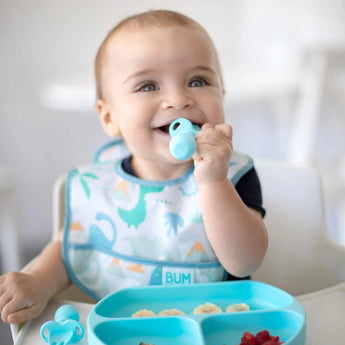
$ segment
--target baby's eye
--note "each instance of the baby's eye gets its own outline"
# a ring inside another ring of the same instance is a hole
[[[201,78],[197,78],[199,79],[194,79],[189,83],[189,87],[202,87],[206,85],[208,85],[207,81]]]
[[[155,84],[151,83],[148,83],[141,85],[139,89],[139,91],[145,92],[149,92],[158,90],[158,88]]]

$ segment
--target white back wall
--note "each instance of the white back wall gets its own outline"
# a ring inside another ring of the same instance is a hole
[[[229,121],[234,123],[236,147],[256,156],[285,157],[288,131],[292,123],[295,95],[288,90],[298,79],[302,54],[306,46],[340,46],[345,44],[345,2],[341,0],[251,0],[175,1],[159,0],[155,1],[61,0],[1,0],[0,8],[0,165],[10,166],[14,170],[16,201],[16,223],[20,236],[22,249],[26,257],[37,254],[49,239],[51,232],[51,196],[53,181],[60,174],[79,164],[90,160],[98,146],[108,140],[100,128],[96,112],[93,108],[93,62],[96,50],[108,31],[120,20],[126,16],[145,10],[163,8],[181,11],[197,20],[208,30],[218,49],[228,91],[225,102]],[[53,89],[61,86],[73,88],[66,96]],[[284,102],[277,102],[283,94]]]

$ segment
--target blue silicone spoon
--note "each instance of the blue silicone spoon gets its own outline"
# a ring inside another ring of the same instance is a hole
[[[196,149],[195,134],[200,131],[200,127],[187,119],[183,118],[178,118],[171,123],[169,127],[169,132],[171,139],[169,146],[170,151],[173,157],[179,160],[185,160],[190,158],[194,153]]]
[[[84,330],[83,326],[79,323],[79,314],[76,308],[71,305],[64,305],[57,309],[55,314],[54,321],[49,321],[43,324],[41,328],[40,332],[42,339],[50,345],[65,345],[78,342],[82,339],[84,334]]]

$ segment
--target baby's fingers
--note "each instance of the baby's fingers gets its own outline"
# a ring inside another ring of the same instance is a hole
[[[202,131],[197,134],[197,136],[201,136],[205,130],[213,129],[217,131],[222,133],[226,138],[227,136],[227,140],[232,140],[233,136],[233,129],[231,125],[226,123],[218,124],[213,126],[213,125],[209,123],[205,123],[202,127]]]
[[[23,303],[23,306],[21,307],[18,305],[9,303],[4,309],[3,321],[11,324],[25,322],[23,321],[37,317],[41,312],[44,308],[44,306],[40,306],[42,305],[35,303],[37,304],[30,305],[30,303]]]
[[[232,140],[233,134],[233,130],[231,125],[227,124],[219,124],[214,127],[217,130],[221,132],[227,137],[231,140]]]
[[[6,323],[5,318],[7,318],[6,309],[6,307],[11,300],[12,297],[8,294],[5,293],[0,296],[0,309],[1,319]]]
[[[3,322],[10,323],[9,318],[10,315],[15,312],[23,308],[23,307],[21,304],[21,303],[16,302],[13,297],[7,299],[2,303],[1,310],[1,320],[2,318]],[[28,304],[24,304],[25,308],[27,305]]]
[[[27,297],[25,295],[22,291],[18,291],[6,295],[10,296],[6,298],[6,303],[3,303],[1,311],[1,316],[3,321],[9,323],[17,323],[15,322],[10,322],[9,318],[11,314],[15,313],[18,311],[31,307],[34,303]]]
[[[30,307],[18,310],[8,315],[7,320],[6,322],[10,324],[20,323],[28,320],[34,318],[40,314],[40,312],[36,312],[37,308],[33,307]]]

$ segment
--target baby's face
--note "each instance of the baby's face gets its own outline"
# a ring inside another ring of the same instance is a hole
[[[178,117],[184,117],[200,125],[207,123],[216,124],[224,122],[223,103],[223,91],[218,61],[212,44],[207,36],[200,30],[178,27],[169,27],[164,29],[127,30],[116,35],[108,42],[106,73],[103,84],[104,100],[108,105],[111,113],[111,120],[119,129],[123,138],[133,155],[133,163],[142,164],[153,161],[162,163],[179,164],[171,155],[168,148],[170,139],[168,132],[168,125]]]

